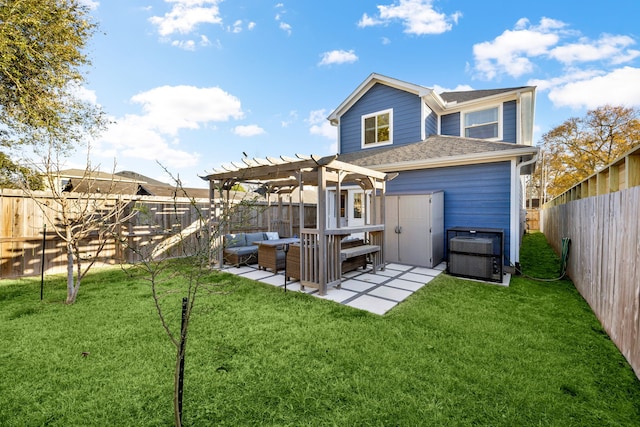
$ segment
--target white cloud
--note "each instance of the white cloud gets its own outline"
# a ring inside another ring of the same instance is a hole
[[[551,89],[549,95],[550,100],[557,106],[566,106],[576,108],[584,108],[593,109],[606,104],[630,106],[640,106],[640,85],[636,84],[640,81],[640,68],[628,67],[622,67],[606,74],[577,81],[572,81],[560,86]]]
[[[326,118],[327,114],[325,109],[318,110],[310,111],[309,117],[305,121],[311,125],[309,129],[310,134],[314,135],[318,135],[332,140],[337,141],[337,127],[331,125]]]
[[[284,22],[280,22],[279,27],[281,29],[286,32],[287,32],[288,35],[291,35],[292,31],[292,28],[290,24]]]
[[[171,42],[171,46],[177,47],[184,50],[191,51],[195,51],[196,45],[196,44],[194,40],[175,40]]]
[[[550,48],[558,43],[559,38],[558,34],[541,32],[539,29],[521,28],[514,30],[507,30],[490,42],[484,42],[474,45],[473,50],[476,63],[475,68],[482,77],[490,80],[502,74],[506,74],[516,78],[533,71],[534,66],[529,58],[546,54]]]
[[[98,105],[96,91],[88,89],[84,86],[70,85],[68,87],[69,91],[73,96],[82,101],[91,104]]]
[[[197,164],[200,156],[196,153],[192,153],[172,147],[166,136],[156,131],[144,116],[128,115],[123,118],[116,120],[102,136],[94,148],[94,153],[105,157],[132,158],[156,161],[171,168],[193,167]]]
[[[596,41],[581,36],[577,31],[570,30],[565,22],[543,17],[537,25],[531,24],[528,19],[522,18],[515,25],[513,30],[507,30],[493,40],[476,44],[473,48],[475,63],[474,68],[478,77],[490,80],[505,75],[517,78],[532,72],[537,68],[536,60],[555,60],[567,68],[579,63],[600,62],[609,65],[619,65],[640,57],[640,51],[629,48],[637,43],[629,36],[604,34]],[[574,69],[565,71],[573,73]]]
[[[233,27],[229,29],[229,31],[234,33],[238,33],[242,32],[242,24],[243,24],[242,20],[236,20],[233,25]]]
[[[254,21],[248,23],[247,28],[249,30],[253,30],[256,26],[257,25]]]
[[[284,31],[290,36],[292,33],[292,26],[288,23],[282,20],[282,14],[286,14],[286,10],[284,10],[284,4],[280,3],[279,3],[274,7],[280,10],[277,14],[276,12],[275,18],[276,22],[279,22],[279,28]]]
[[[565,64],[570,64],[578,62],[586,62],[604,60],[608,60],[615,64],[618,64],[630,61],[640,54],[637,50],[625,50],[636,42],[629,36],[619,36],[604,34],[599,40],[593,41],[585,39],[578,42],[556,47],[549,52],[549,56]]]
[[[167,134],[175,134],[181,129],[198,129],[201,123],[227,121],[232,118],[239,119],[243,117],[240,100],[217,87],[202,88],[181,85],[183,86],[163,86],[138,94],[131,98],[132,102],[141,104],[146,117],[155,128]]]
[[[175,33],[186,34],[190,33],[200,24],[220,24],[222,21],[219,10],[218,4],[222,0],[165,0],[166,3],[173,4],[171,10],[162,16],[154,16],[149,19],[152,24],[156,25],[161,36],[168,36]]]
[[[437,94],[440,94],[444,92],[470,91],[475,89],[468,85],[459,85],[452,89],[442,87],[442,86],[437,85],[433,85],[432,88]]]
[[[250,137],[260,135],[266,133],[265,130],[257,125],[241,125],[237,126],[233,129],[233,133],[239,136],[246,137]]]
[[[190,86],[162,86],[133,96],[130,101],[142,105],[142,114],[130,114],[123,117],[113,119],[114,122],[102,136],[97,143],[96,149],[98,153],[125,158],[127,157],[158,161],[166,166],[178,168],[195,166],[200,158],[199,154],[180,149],[179,132],[185,129],[198,129],[205,125],[243,117],[240,100],[217,87],[201,88]]]
[[[318,65],[328,65],[335,64],[352,63],[357,61],[358,57],[353,50],[346,51],[344,50],[332,50],[334,51],[329,51],[322,54],[322,58]]]
[[[459,11],[449,16],[443,13],[436,11],[433,5],[433,0],[400,0],[399,3],[394,3],[390,5],[378,5],[378,16],[372,17],[364,13],[357,25],[361,28],[378,25],[387,25],[392,22],[399,21],[403,24],[405,33],[420,35],[429,34],[440,34],[451,30],[453,23],[457,23],[462,14]]]
[[[86,6],[91,10],[94,10],[98,8],[100,3],[98,2],[100,1],[90,0],[80,0],[80,4],[82,4]]]
[[[284,129],[288,127],[298,119],[298,115],[297,111],[293,110],[289,112],[288,118],[287,120],[283,120],[281,121],[281,125]]]

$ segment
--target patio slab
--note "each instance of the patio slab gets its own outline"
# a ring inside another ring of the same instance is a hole
[[[329,288],[325,296],[320,296],[317,289],[308,287],[302,292],[299,281],[287,282],[287,291],[301,292],[380,315],[385,314],[399,303],[427,284],[445,269],[445,264],[443,263],[434,269],[397,264],[388,264],[384,271],[378,271],[374,275],[369,265],[366,269],[359,269],[345,274],[340,288]],[[256,266],[229,267],[222,270],[223,271],[284,289],[284,271],[277,274],[268,271],[258,270]]]

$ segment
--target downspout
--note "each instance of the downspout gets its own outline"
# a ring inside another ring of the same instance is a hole
[[[522,208],[522,204],[518,202],[517,207],[512,214],[515,219],[516,225],[517,233],[511,233],[511,253],[509,257],[512,261],[516,269],[516,272],[520,271],[519,258],[519,254],[521,242],[520,223],[520,211]],[[538,161],[539,152],[536,152],[530,160],[516,164],[516,175],[514,178],[520,184],[519,179],[523,167],[533,164]],[[523,185],[518,185],[519,191],[523,191],[522,186]]]

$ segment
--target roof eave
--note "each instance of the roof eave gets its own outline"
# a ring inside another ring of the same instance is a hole
[[[498,152],[494,151],[453,156],[444,157],[433,159],[424,159],[393,163],[382,164],[366,167],[383,172],[395,172],[422,169],[439,168],[443,167],[469,165],[470,164],[489,163],[512,160],[513,158],[531,156],[535,155],[538,151],[538,147],[524,147],[515,149]]]
[[[510,99],[517,95],[521,93],[528,92],[535,92],[536,86],[527,86],[508,91],[493,95],[487,96],[482,97],[467,101],[460,102],[456,101],[450,102],[445,102],[445,109],[452,110],[457,110],[462,109],[478,104],[483,104],[495,102],[502,99]]]

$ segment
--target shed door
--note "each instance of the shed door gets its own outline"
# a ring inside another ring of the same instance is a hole
[[[431,259],[430,246],[430,205],[428,196],[413,196],[399,196],[398,206],[399,244],[399,262],[406,264],[421,266],[429,264]]]
[[[385,200],[385,213],[386,217],[385,236],[385,257],[387,261],[419,266],[430,266],[432,256],[431,249],[430,196],[424,195],[404,195],[400,196],[387,196]]]

